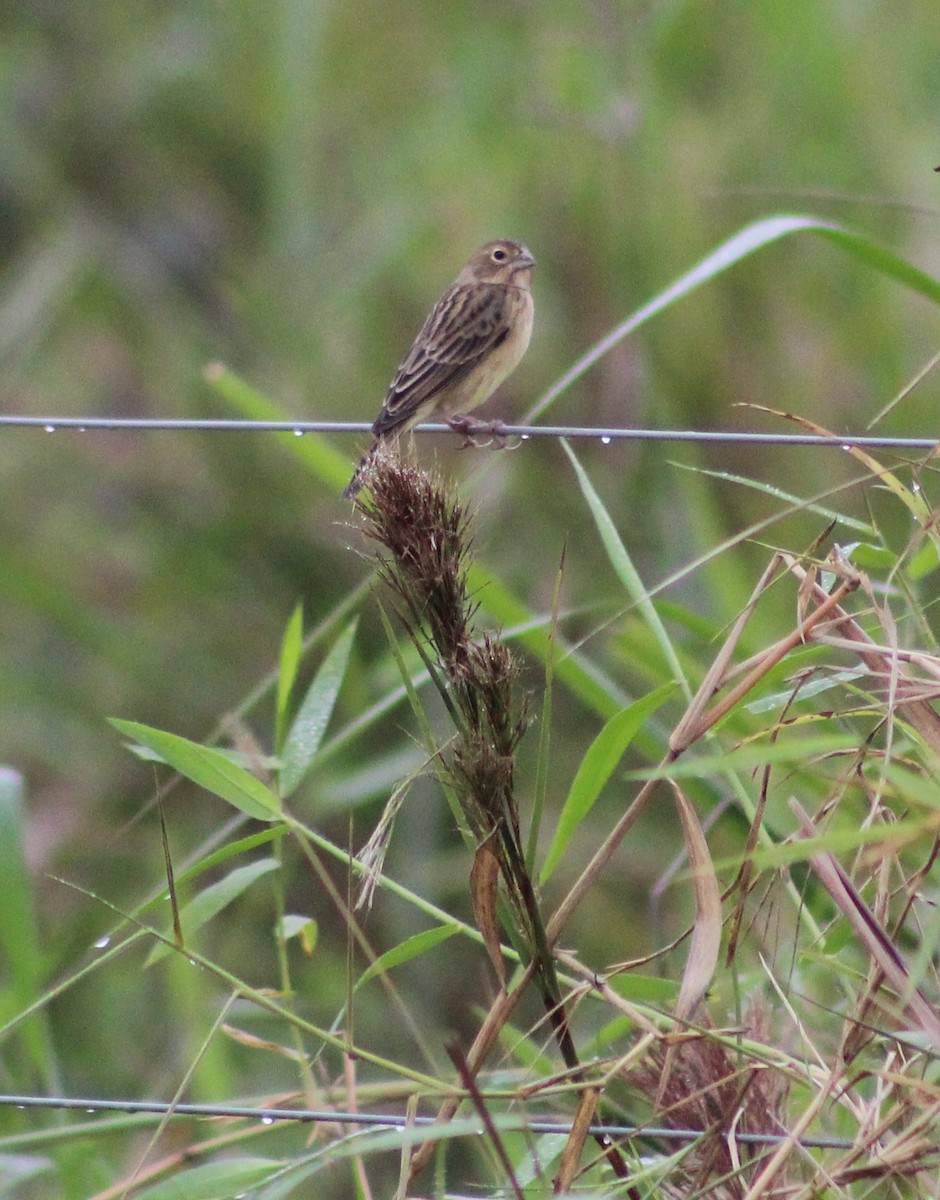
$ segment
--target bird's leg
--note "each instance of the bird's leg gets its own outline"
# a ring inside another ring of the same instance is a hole
[[[456,414],[446,420],[449,427],[456,432],[463,435],[465,440],[461,448],[466,448],[470,446],[478,447],[482,444],[476,439],[482,436],[491,440],[495,438],[499,444],[499,448],[504,448],[508,435],[505,423],[499,419],[486,421],[475,418],[467,414]],[[483,446],[489,443],[484,441]]]

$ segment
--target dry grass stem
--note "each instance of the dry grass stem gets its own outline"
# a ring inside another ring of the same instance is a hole
[[[357,502],[368,536],[379,546],[380,571],[398,601],[399,615],[428,664],[431,675],[456,727],[456,736],[443,760],[455,793],[478,842],[470,884],[474,913],[502,988],[497,882],[501,880],[520,938],[566,1068],[583,1077],[535,887],[526,862],[514,787],[515,753],[525,727],[525,702],[517,695],[518,666],[505,644],[494,634],[474,635],[474,609],[467,582],[467,564],[472,544],[466,512],[444,487],[391,452],[379,449],[363,476],[372,498]],[[597,1140],[614,1174],[624,1179],[628,1172],[622,1156],[604,1135]]]

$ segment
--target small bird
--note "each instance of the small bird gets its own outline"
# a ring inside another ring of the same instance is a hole
[[[494,240],[482,246],[472,257],[431,312],[391,382],[381,410],[371,429],[375,442],[361,460],[343,496],[351,500],[363,486],[362,475],[381,444],[397,440],[401,434],[432,415],[439,412],[455,429],[468,432],[471,424],[465,414],[483,404],[518,365],[528,346],[533,324],[534,306],[531,291],[531,275],[536,260],[523,244],[509,240]]]

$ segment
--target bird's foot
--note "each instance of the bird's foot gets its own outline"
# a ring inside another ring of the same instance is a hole
[[[456,414],[448,419],[447,424],[455,432],[463,435],[464,441],[461,448],[488,446],[495,438],[499,448],[505,448],[508,435],[507,428],[504,422],[499,419],[486,421],[475,418],[467,414]],[[487,439],[482,442],[476,439],[482,438]]]

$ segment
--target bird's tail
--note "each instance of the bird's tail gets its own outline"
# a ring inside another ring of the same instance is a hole
[[[354,499],[361,489],[365,481],[363,475],[371,465],[373,461],[380,442],[376,441],[362,458],[356,468],[350,481],[343,493],[343,499],[350,500]]]

